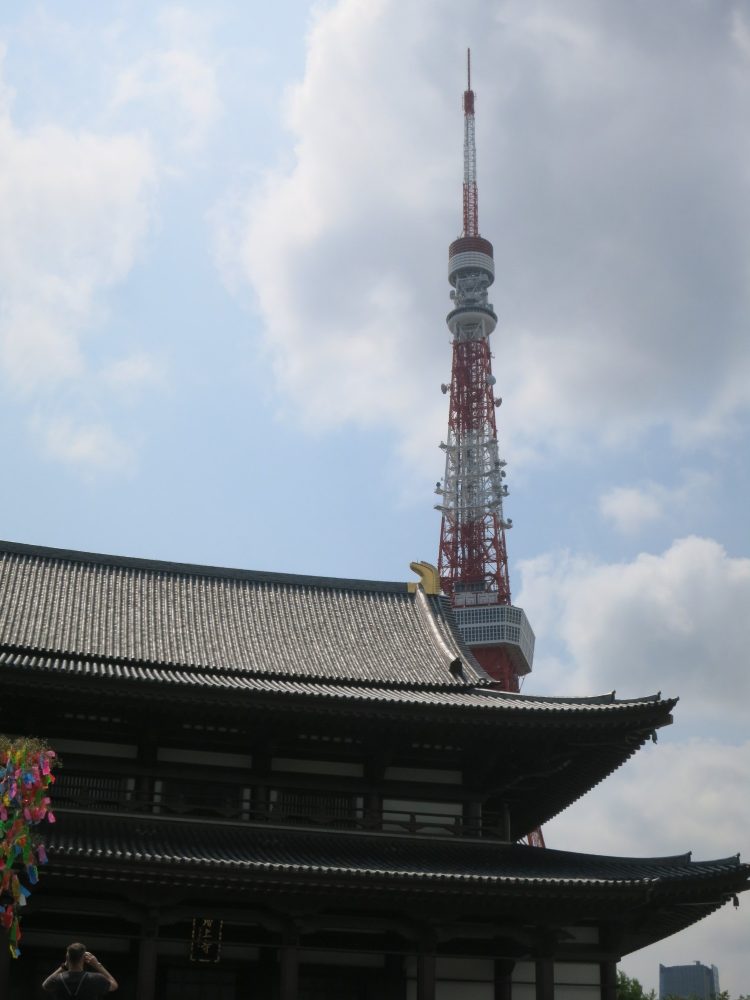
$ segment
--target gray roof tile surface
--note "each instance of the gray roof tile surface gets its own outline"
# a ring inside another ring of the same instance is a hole
[[[209,671],[198,668],[151,666],[144,664],[60,656],[0,648],[0,668],[39,674],[51,674],[72,679],[97,678],[133,682],[159,683],[173,689],[199,689],[218,698],[239,692],[321,698],[375,705],[451,706],[483,711],[517,714],[542,712],[546,714],[574,712],[588,716],[619,716],[645,709],[655,709],[654,717],[664,721],[675,703],[675,699],[663,700],[658,695],[634,699],[615,699],[614,694],[590,697],[547,697],[501,692],[483,685],[437,688],[399,687],[385,683],[375,686],[370,684],[279,676]]]
[[[663,725],[676,701],[655,696],[618,702],[613,693],[591,698],[547,698],[498,692],[462,642],[446,598],[410,593],[405,583],[352,580],[217,568],[54,549],[0,541],[0,669],[52,675],[70,682],[97,679],[163,685],[177,692],[201,690],[218,701],[239,692],[321,698],[384,706],[460,707],[486,713],[576,712],[577,716],[626,715],[654,705],[654,726]],[[449,668],[457,657],[463,664],[463,673],[456,674]]]
[[[641,859],[590,855],[460,838],[422,838],[228,824],[135,817],[69,813],[46,835],[51,861],[76,858],[108,862],[192,867],[233,872],[313,873],[359,879],[373,876],[388,879],[435,879],[470,883],[532,885],[678,884],[689,880],[731,876],[738,891],[747,887],[750,865],[742,864],[737,856],[711,861],[692,862],[690,855]]]
[[[176,667],[198,666],[212,672],[230,671],[250,674],[389,684],[413,687],[466,688],[488,680],[455,631],[449,604],[442,598],[409,593],[406,584],[346,580],[230,570],[74,552],[0,542],[0,646]],[[463,676],[453,676],[448,666],[458,657],[464,665]]]

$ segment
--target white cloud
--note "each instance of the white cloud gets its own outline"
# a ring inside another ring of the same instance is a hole
[[[640,486],[619,486],[611,488],[599,497],[599,508],[601,515],[613,525],[617,531],[625,535],[636,535],[642,527],[669,517],[673,524],[678,523],[702,502],[712,483],[707,474],[693,472],[683,477],[682,482],[674,487],[668,487],[651,481]]]
[[[12,103],[15,96],[15,91],[7,83],[0,73],[0,119],[10,114]],[[0,41],[0,69],[3,67],[7,53],[7,47],[4,42]]]
[[[117,360],[101,371],[100,378],[109,388],[125,394],[132,395],[147,386],[156,384],[162,380],[163,371],[151,355],[141,352]]]
[[[747,654],[750,632],[746,611],[750,601],[750,559],[732,558],[713,540],[686,537],[659,556],[643,554],[628,563],[605,564],[566,553],[553,553],[522,564],[523,592],[518,596],[536,630],[540,656],[526,688],[558,694],[597,693],[617,688],[618,697],[632,697],[662,690],[665,696],[681,696],[674,713],[675,725],[660,731],[657,745],[648,744],[612,776],[544,828],[548,847],[601,854],[650,857],[692,851],[695,861],[730,856],[741,850],[745,861],[750,855],[750,801],[746,793],[750,768],[750,744],[747,740]],[[707,921],[625,959],[622,967],[649,987],[658,985],[658,964],[684,964],[698,957],[720,966],[723,986],[736,995],[745,991],[746,944],[750,930],[750,902],[743,897],[739,913],[728,906]],[[714,738],[705,737],[706,729],[717,731]]]
[[[106,291],[124,280],[131,271],[148,231],[157,168],[147,139],[130,134],[107,135],[46,125],[20,130],[12,119],[9,99],[0,109],[0,381],[21,406],[44,404],[60,411],[55,420],[37,414],[30,419],[31,432],[46,453],[77,464],[111,468],[128,466],[132,457],[130,448],[120,444],[106,423],[85,421],[64,408],[61,394],[95,395],[105,384],[110,392],[113,378],[121,381],[128,364],[133,381],[133,359],[115,363],[101,375],[87,359],[86,338],[102,316]],[[144,355],[138,362],[141,380],[148,362]]]
[[[616,529],[625,534],[635,533],[646,522],[657,520],[664,514],[664,505],[657,491],[653,489],[639,489],[635,487],[614,487],[600,497],[600,510],[603,516],[612,521]]]
[[[73,133],[50,125],[26,133],[16,129],[8,116],[0,117],[0,284],[4,304],[0,320],[0,369],[18,392],[34,392],[41,383],[51,383],[80,374],[83,367],[80,345],[83,332],[96,313],[99,293],[126,277],[147,230],[149,216],[148,193],[154,179],[154,166],[147,143],[132,136],[101,136],[84,132]]]
[[[750,62],[750,22],[745,11],[736,7],[732,13],[732,38],[745,58]]]
[[[662,731],[657,745],[648,744],[618,771],[577,804],[548,825],[554,847],[620,856],[647,851],[655,856],[677,854],[692,850],[695,860],[732,856],[740,849],[750,852],[746,831],[750,830],[750,800],[744,793],[750,768],[750,741],[731,746],[715,739],[696,738],[676,741],[680,727],[680,707],[675,709],[675,733]]]
[[[166,9],[157,18],[165,39],[164,45],[147,52],[118,73],[110,108],[115,111],[133,104],[147,104],[159,114],[161,121],[157,131],[161,134],[172,134],[178,148],[183,151],[194,151],[204,144],[212,128],[223,111],[214,62],[205,50],[206,20],[177,5]]]
[[[87,475],[98,473],[129,473],[135,465],[135,451],[131,443],[127,442],[106,422],[82,423],[64,415],[54,418],[37,415],[32,422],[32,429],[44,452],[50,459],[81,470]]]
[[[568,446],[584,430],[618,443],[665,423],[686,445],[723,432],[750,401],[747,261],[750,257],[750,202],[744,165],[750,152],[750,128],[745,110],[750,84],[737,39],[739,28],[716,7],[688,6],[675,33],[672,8],[640,3],[620,8],[578,0],[561,9],[553,0],[511,0],[500,7],[475,1],[463,8],[472,33],[478,108],[480,211],[485,235],[495,239],[498,277],[493,296],[502,320],[494,339],[499,390],[507,397],[502,422],[518,449]],[[271,174],[231,221],[236,256],[255,294],[287,408],[313,426],[326,427],[347,422],[395,427],[410,454],[414,437],[440,440],[446,411],[431,401],[449,370],[445,252],[459,224],[463,49],[451,7],[413,2],[341,0],[318,14],[309,39],[305,77],[288,98],[288,122],[294,138],[294,163]]]
[[[210,64],[197,53],[185,50],[171,49],[146,55],[122,72],[118,77],[112,103],[113,110],[135,102],[149,102],[159,106],[165,116],[177,115],[178,146],[187,149],[195,149],[204,143],[221,110],[214,70]]]
[[[641,554],[630,562],[607,564],[557,553],[521,563],[523,587],[518,599],[536,630],[539,650],[560,652],[537,666],[528,687],[537,688],[542,676],[547,690],[579,694],[616,689],[621,697],[639,696],[661,690],[668,696],[680,695],[680,717],[693,723],[739,725],[745,720],[750,696],[750,677],[747,670],[747,651],[750,646],[750,559],[730,557],[716,541],[689,536],[676,542],[662,555]]]
[[[750,741],[732,747],[716,740],[694,739],[681,742],[666,742],[644,748],[617,773],[544,828],[548,847],[627,856],[661,856],[693,851],[693,861],[733,856],[740,849],[746,862],[750,854],[750,798],[746,795],[747,777],[750,772]],[[733,997],[747,990],[743,979],[747,942],[750,931],[750,901],[744,895],[739,912],[729,906],[689,930],[629,957],[622,963],[625,970],[645,984],[658,987],[658,964],[688,964],[697,958],[719,965],[722,989],[729,989]],[[678,704],[675,729],[679,729],[680,708]]]

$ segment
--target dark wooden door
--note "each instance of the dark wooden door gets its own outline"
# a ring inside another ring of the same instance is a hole
[[[167,969],[164,999],[169,1000],[236,1000],[236,977],[235,972],[201,968],[190,968],[186,969]]]
[[[300,972],[298,1000],[380,1000],[383,996],[383,975],[380,970],[371,968],[303,967]]]

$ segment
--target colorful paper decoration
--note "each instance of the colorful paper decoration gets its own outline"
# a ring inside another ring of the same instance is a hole
[[[44,820],[55,822],[48,791],[49,787],[55,780],[52,770],[57,764],[55,752],[37,740],[29,739],[10,740],[0,736],[0,926],[7,931],[10,951],[13,958],[20,956],[19,944],[21,937],[18,909],[25,905],[30,891],[13,868],[24,872],[26,881],[33,886],[38,882],[38,865],[46,863],[47,859],[43,844],[32,829]]]

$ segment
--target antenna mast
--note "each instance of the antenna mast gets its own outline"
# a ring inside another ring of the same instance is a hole
[[[464,170],[463,193],[463,237],[474,237],[479,235],[478,222],[478,193],[476,171],[476,155],[474,101],[474,93],[471,88],[471,67],[470,50],[467,50],[467,88],[463,96],[464,118]]]

